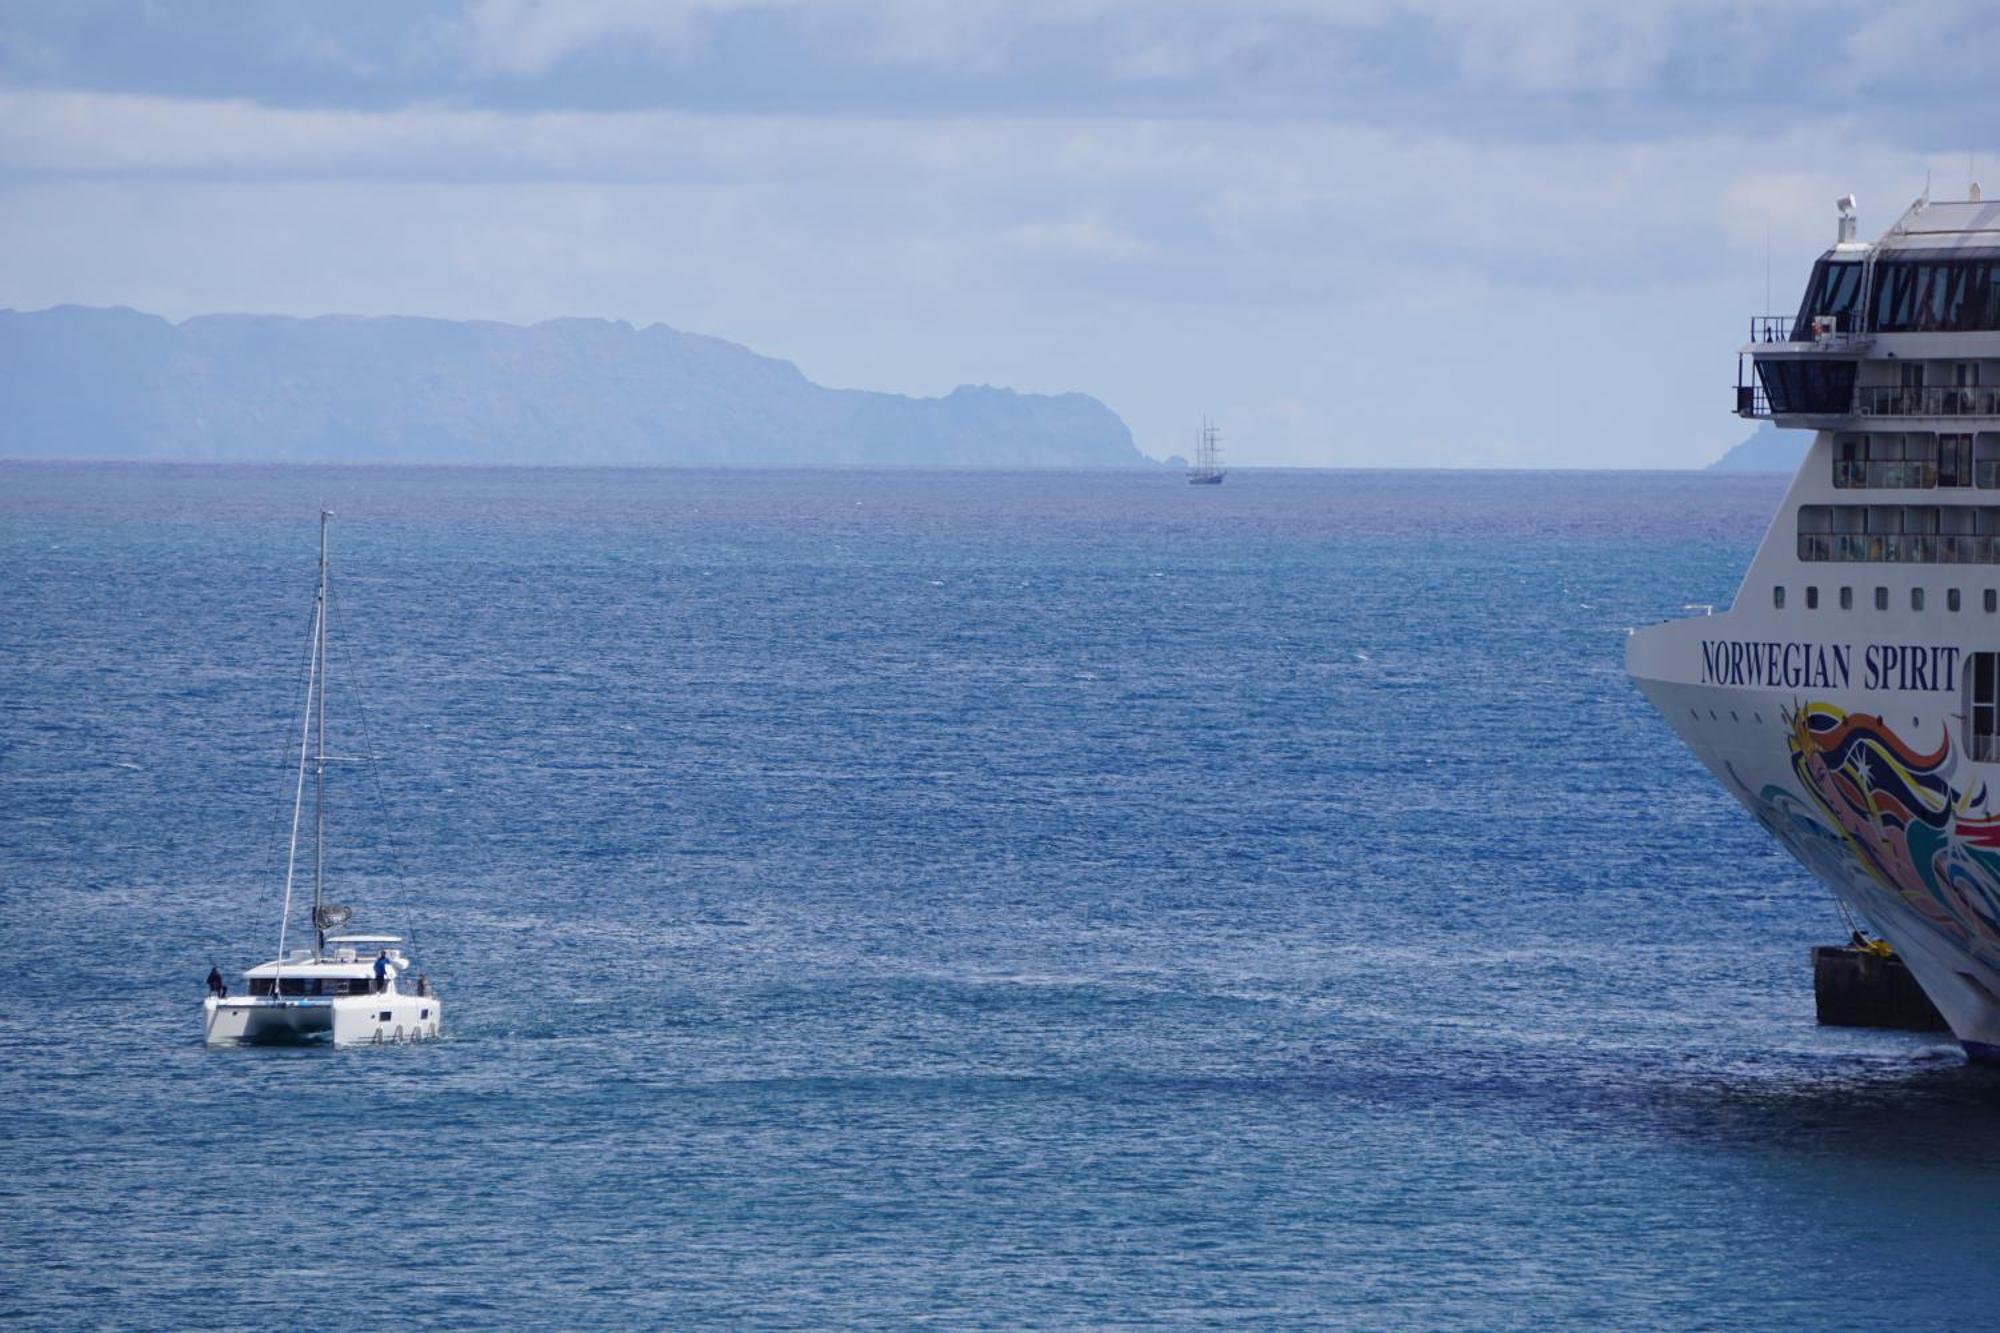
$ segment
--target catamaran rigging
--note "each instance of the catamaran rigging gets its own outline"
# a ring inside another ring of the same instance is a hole
[[[401,936],[365,934],[327,935],[349,923],[353,910],[325,902],[327,857],[326,803],[329,592],[328,534],[332,512],[320,512],[319,564],[294,791],[276,956],[246,973],[250,994],[238,997],[212,995],[204,1002],[206,1039],[210,1044],[330,1038],[335,1045],[423,1039],[438,1036],[442,1007],[434,991],[420,979],[415,995],[402,992],[397,979],[411,966],[400,948]],[[314,774],[312,949],[288,948],[303,819],[307,768]],[[362,957],[368,948],[378,950],[374,959]]]

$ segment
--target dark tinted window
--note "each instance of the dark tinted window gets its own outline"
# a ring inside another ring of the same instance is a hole
[[[2000,655],[1992,652],[1975,652],[1970,655],[1970,669],[1967,673],[1967,706],[1965,728],[1971,757],[1976,761],[1991,762],[2000,757]]]
[[[1989,259],[1963,260],[1905,260],[1887,260],[1876,265],[1870,327],[1877,332],[1965,331],[2000,329],[2000,261]]]
[[[1807,341],[1813,337],[1813,321],[1815,317],[1833,318],[1837,331],[1848,332],[1854,329],[1854,314],[1860,305],[1863,264],[1859,262],[1833,262],[1822,258],[1816,265],[1793,330],[1794,341]]]
[[[1772,411],[1779,414],[1804,413],[1845,416],[1852,408],[1856,366],[1854,361],[1796,360],[1784,361],[1759,357],[1755,367],[1766,389]]]

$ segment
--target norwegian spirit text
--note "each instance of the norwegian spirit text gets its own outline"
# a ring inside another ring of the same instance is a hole
[[[1854,645],[1805,642],[1719,639],[1701,641],[1702,665],[1701,683],[1748,687],[1845,690],[1853,686]],[[1956,690],[1961,649],[1954,646],[1878,643],[1864,645],[1860,655],[1862,689],[1931,692]]]

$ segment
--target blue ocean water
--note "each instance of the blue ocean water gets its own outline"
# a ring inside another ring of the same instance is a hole
[[[1936,1037],[1816,1029],[1806,949],[1846,933],[1833,905],[1698,768],[1622,675],[1624,630],[1729,596],[1783,489],[1780,477],[1255,472],[1196,489],[1171,474],[422,470],[6,465],[0,479],[0,1316],[40,1326],[294,1325],[361,1318],[443,1325],[1336,1323],[1363,1326],[1983,1324],[1991,1319],[1985,1272],[2000,1246],[2000,1083]],[[261,961],[274,942],[319,503],[335,509],[335,750],[333,892],[367,926],[405,930],[444,998],[449,1039],[414,1049],[207,1051],[198,1040],[202,975]]]

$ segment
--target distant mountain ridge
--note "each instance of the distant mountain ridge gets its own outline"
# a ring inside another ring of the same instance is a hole
[[[1813,437],[1811,432],[1781,431],[1766,421],[1756,432],[1727,451],[1719,458],[1707,465],[1706,470],[1728,471],[1797,472]]]
[[[1121,418],[1085,394],[1038,395],[964,385],[941,399],[834,389],[812,383],[792,364],[713,337],[601,319],[560,319],[527,326],[403,317],[209,315],[175,323],[130,309],[63,306],[37,312],[0,311],[0,457],[257,461],[597,464],[1049,466],[1150,467]]]

